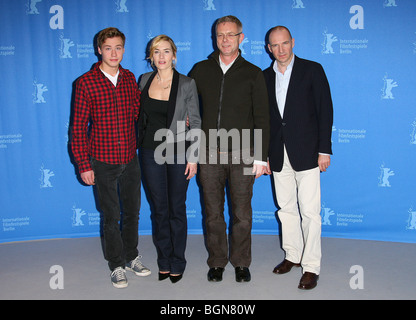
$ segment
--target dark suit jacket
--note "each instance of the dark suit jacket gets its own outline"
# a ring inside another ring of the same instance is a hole
[[[279,112],[276,99],[275,90],[276,74],[272,66],[264,70],[268,91],[270,106],[270,139],[269,156],[270,166],[272,171],[280,172],[283,166],[284,146],[285,145],[291,165],[295,171],[302,171],[318,167],[318,153],[332,154],[331,141],[333,118],[333,107],[329,84],[322,66],[318,63],[295,57],[294,63],[287,93],[283,119]]]

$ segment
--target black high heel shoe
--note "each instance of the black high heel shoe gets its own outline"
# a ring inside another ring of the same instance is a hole
[[[166,279],[170,277],[170,273],[169,272],[167,273],[162,273],[160,272],[158,273],[159,277],[159,281],[165,280]]]
[[[177,274],[179,275],[169,275],[169,277],[172,283],[176,283],[181,280],[183,275],[181,274]]]

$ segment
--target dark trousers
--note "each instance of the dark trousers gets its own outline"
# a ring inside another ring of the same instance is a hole
[[[240,266],[245,267],[249,267],[251,263],[251,244],[252,212],[251,201],[253,193],[254,176],[246,173],[251,172],[252,164],[243,163],[240,152],[240,160],[237,164],[233,164],[233,155],[231,152],[219,153],[215,150],[207,149],[206,159],[205,164],[200,164],[200,180],[202,185],[206,217],[206,243],[209,255],[207,262],[209,267],[225,267],[229,260],[234,267]],[[230,201],[232,226],[230,232],[230,249],[228,246],[227,231],[227,227],[224,216],[225,190],[227,181],[230,193]],[[213,164],[212,157],[217,156],[217,161]]]
[[[186,264],[185,253],[187,238],[186,194],[189,182],[186,178],[185,174],[186,164],[177,164],[157,163],[154,157],[154,150],[141,148],[140,153],[143,177],[152,211],[153,235],[154,242],[157,252],[157,257],[158,266],[160,271],[169,271],[174,274],[183,274]]]
[[[141,197],[140,184],[140,169],[137,154],[129,163],[125,164],[112,165],[92,159],[92,166],[95,176],[95,183],[98,199],[98,203],[103,216],[103,226],[104,248],[105,257],[109,264],[110,271],[118,267],[124,267],[125,263],[136,258],[138,254],[138,223]],[[122,211],[122,223],[120,223],[121,213]]]

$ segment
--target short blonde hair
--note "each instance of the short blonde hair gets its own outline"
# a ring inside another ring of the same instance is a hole
[[[170,43],[173,53],[174,58],[176,59],[177,48],[174,42],[169,36],[163,34],[155,37],[152,41],[149,48],[149,54],[147,59],[151,61],[152,67],[153,65],[153,55],[156,48],[161,42],[166,41]]]

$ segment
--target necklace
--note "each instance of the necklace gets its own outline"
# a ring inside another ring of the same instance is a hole
[[[161,84],[163,89],[165,89],[165,90],[170,88],[171,84],[171,82],[172,78],[166,81],[168,82],[167,86],[164,86],[162,82],[163,82],[163,81],[160,76],[158,72],[157,75],[156,74],[159,83]]]

